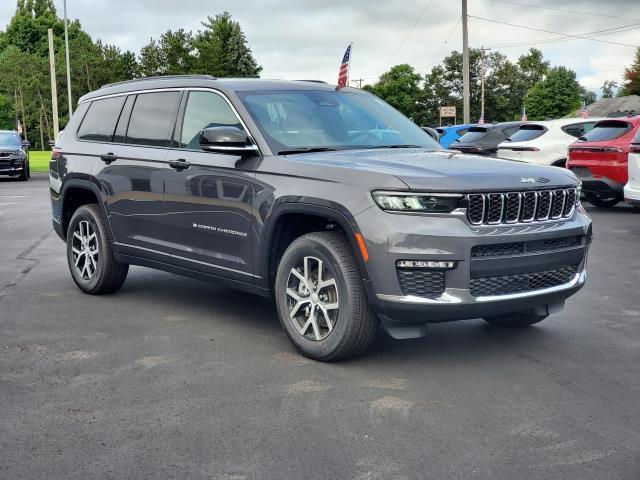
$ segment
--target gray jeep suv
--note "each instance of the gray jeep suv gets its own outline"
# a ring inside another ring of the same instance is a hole
[[[54,229],[66,243],[70,273],[80,289],[89,294],[112,293],[123,285],[130,265],[141,265],[202,279],[221,280],[249,292],[274,297],[280,321],[291,341],[305,355],[320,360],[335,360],[359,354],[369,346],[380,323],[395,339],[424,336],[426,323],[481,317],[498,326],[517,327],[530,326],[563,307],[564,300],[583,286],[592,223],[579,204],[579,180],[568,170],[465,155],[443,149],[426,133],[380,99],[360,90],[307,81],[277,81],[186,76],[145,79],[109,85],[84,96],[52,155],[50,179]]]

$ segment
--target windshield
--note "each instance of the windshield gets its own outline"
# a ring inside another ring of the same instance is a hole
[[[353,92],[301,90],[293,91],[266,91],[238,92],[239,96],[262,132],[274,153],[279,153],[314,150],[336,150],[366,148],[400,147],[422,147],[437,151],[443,148],[419,127],[387,104],[373,95]]]
[[[22,144],[21,140],[18,134],[10,132],[0,132],[0,145],[5,146],[20,147]]]
[[[474,142],[480,140],[488,135],[488,129],[483,127],[472,127],[456,141],[461,143],[466,142]]]

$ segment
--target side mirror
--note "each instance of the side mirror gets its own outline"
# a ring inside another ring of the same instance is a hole
[[[24,140],[22,143],[22,147],[25,149],[27,149],[31,146],[31,142],[28,140]]]
[[[200,133],[199,139],[199,143],[202,150],[219,153],[246,156],[254,155],[258,153],[257,146],[253,145],[245,132],[238,127],[228,126],[222,127],[211,127],[203,129]]]

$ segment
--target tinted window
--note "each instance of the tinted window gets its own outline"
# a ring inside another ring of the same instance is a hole
[[[509,137],[518,131],[519,127],[518,126],[514,126],[512,127],[508,127],[504,128],[502,132],[505,137]]]
[[[181,96],[181,92],[157,92],[137,95],[129,123],[127,134],[126,143],[154,146],[168,146],[171,131],[177,111]]]
[[[633,143],[640,143],[640,129],[638,129],[634,138]]]
[[[117,121],[125,99],[123,96],[92,101],[86,114],[78,131],[78,135],[79,139],[96,141],[111,142]]]
[[[564,126],[562,129],[564,132],[574,137],[578,138],[582,136],[593,128],[596,122],[585,122],[583,123],[578,123]]]
[[[126,134],[130,116],[134,101],[135,101],[135,95],[129,95],[126,99],[125,103],[119,118],[114,135],[113,142],[118,143],[124,143],[126,138]]]
[[[629,123],[621,121],[603,121],[596,124],[594,128],[583,136],[584,140],[589,141],[600,141],[616,139],[630,131],[633,127]]]
[[[468,132],[461,136],[456,142],[471,142],[480,140],[488,135],[488,129],[484,127],[472,127],[468,129]]]
[[[510,141],[517,142],[529,141],[537,138],[543,135],[547,130],[544,126],[540,125],[526,124],[528,125],[522,125],[509,139]]]
[[[463,128],[456,131],[456,133],[457,135],[462,136],[468,132],[469,128]]]
[[[224,98],[217,94],[210,92],[193,91],[189,93],[189,97],[186,105],[181,135],[180,148],[199,149],[199,135],[202,129],[209,127],[232,126],[242,128],[237,117]]]

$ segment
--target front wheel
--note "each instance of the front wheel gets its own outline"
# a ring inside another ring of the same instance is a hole
[[[67,254],[68,264],[73,280],[82,291],[89,294],[101,294],[114,292],[122,286],[128,273],[128,265],[115,262],[107,226],[102,217],[99,206],[95,204],[88,204],[78,208],[72,216],[67,233]]]
[[[590,193],[585,193],[585,196],[588,202],[597,207],[602,208],[611,208],[618,204],[621,200],[618,196],[614,194],[602,195],[597,195]]]
[[[306,356],[320,361],[336,361],[361,354],[370,346],[378,327],[378,319],[369,306],[356,262],[349,244],[343,234],[336,232],[316,232],[299,237],[291,243],[282,256],[278,268],[275,285],[276,302],[280,321],[293,345]]]
[[[515,313],[499,315],[484,318],[485,321],[494,326],[510,328],[520,328],[527,327],[540,322],[545,319],[549,315],[534,315],[528,312],[515,312]]]
[[[20,181],[27,181],[30,177],[29,167],[27,161],[25,161],[23,165],[22,171],[19,177],[18,177]]]

